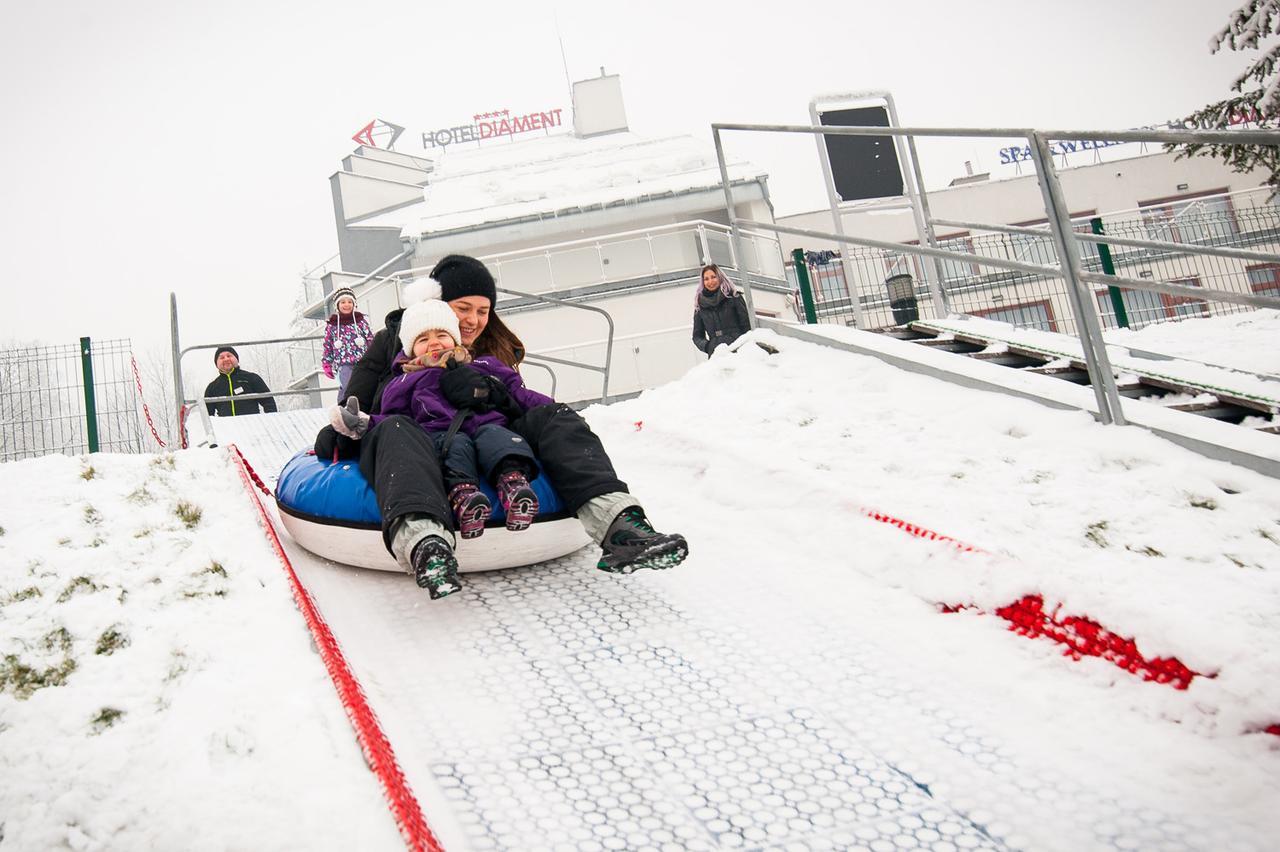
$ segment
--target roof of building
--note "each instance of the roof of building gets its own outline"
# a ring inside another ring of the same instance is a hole
[[[640,201],[647,197],[661,197],[719,187],[721,182],[713,145],[688,135],[645,140],[628,131],[584,139],[566,134],[489,145],[478,149],[447,148],[425,188],[423,201],[360,220],[355,226],[402,227],[402,239],[548,214],[562,210]],[[726,164],[731,182],[766,178],[765,172],[744,161]]]

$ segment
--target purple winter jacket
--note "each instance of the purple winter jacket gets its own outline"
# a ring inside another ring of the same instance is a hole
[[[380,414],[371,415],[371,428],[387,416],[398,414],[410,416],[428,431],[447,431],[457,411],[445,398],[440,389],[440,381],[445,371],[443,367],[430,367],[408,373],[403,372],[401,365],[409,359],[401,352],[393,363],[393,374],[382,393]],[[493,376],[505,385],[514,401],[525,411],[538,406],[555,402],[551,398],[526,387],[519,374],[493,356],[482,356],[472,361],[470,366],[485,374]],[[507,418],[498,411],[474,412],[462,426],[461,431],[472,436],[480,426],[493,423],[504,426],[508,424]]]

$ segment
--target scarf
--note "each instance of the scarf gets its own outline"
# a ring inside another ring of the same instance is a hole
[[[442,350],[437,356],[433,356],[429,353],[408,360],[402,363],[401,368],[404,373],[412,373],[426,368],[443,367],[448,358],[453,357],[459,365],[469,364],[473,358],[465,347],[459,346],[451,350]]]
[[[699,293],[698,302],[699,307],[703,309],[713,309],[719,306],[724,299],[724,295],[719,288],[709,292],[704,286]]]

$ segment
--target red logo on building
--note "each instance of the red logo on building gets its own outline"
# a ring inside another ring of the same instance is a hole
[[[370,147],[392,149],[396,141],[403,132],[405,128],[380,119],[375,119],[368,124],[355,134],[352,138],[356,143]],[[379,145],[379,140],[386,140],[384,144]]]

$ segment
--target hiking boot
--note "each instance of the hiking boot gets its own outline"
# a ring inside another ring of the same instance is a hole
[[[454,514],[458,531],[461,538],[470,539],[483,535],[485,524],[492,513],[492,506],[486,495],[473,483],[460,483],[451,489],[448,498]]]
[[[506,526],[508,530],[517,531],[527,529],[533,521],[539,510],[538,497],[531,487],[525,474],[517,470],[502,474],[498,479],[497,488],[499,499],[506,513]]]
[[[451,547],[439,536],[429,536],[414,547],[411,556],[411,570],[418,586],[426,589],[433,600],[441,598],[461,589],[461,583],[457,572],[458,564]]]
[[[688,546],[684,536],[677,534],[662,534],[655,531],[648,522],[641,508],[634,506],[622,511],[609,527],[602,544],[603,552],[596,568],[611,573],[628,574],[640,569],[666,569],[680,564],[688,555]]]

